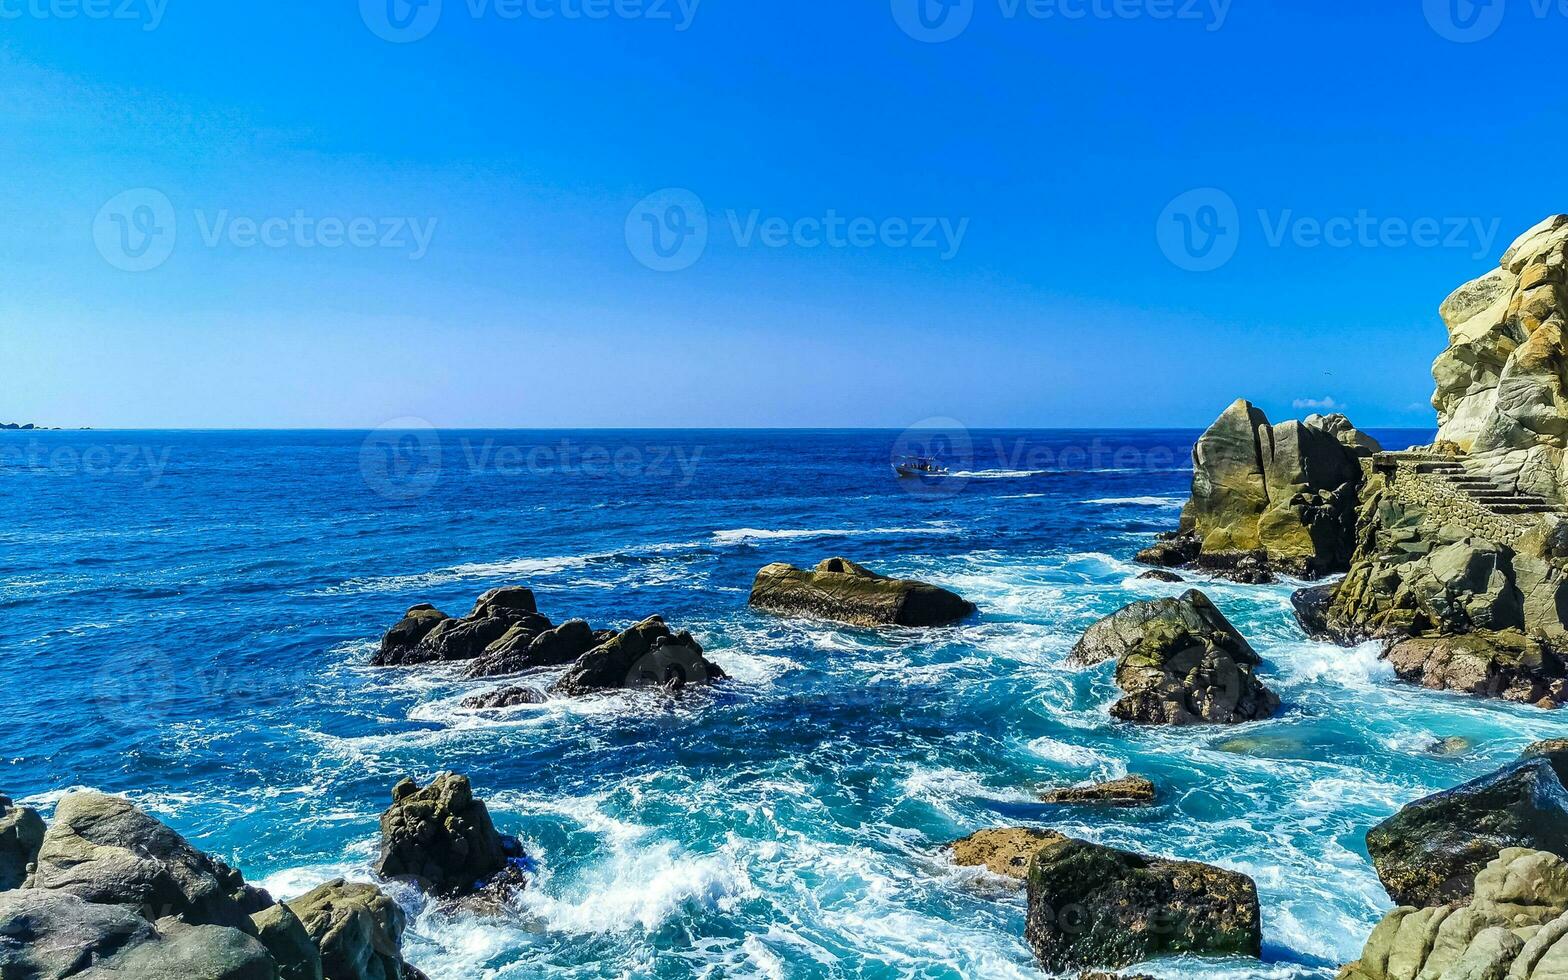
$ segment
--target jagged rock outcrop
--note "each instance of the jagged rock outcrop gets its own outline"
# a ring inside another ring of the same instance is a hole
[[[1366,834],[1368,850],[1384,887],[1397,904],[1420,907],[1441,905],[1468,900],[1475,875],[1505,848],[1522,847],[1568,856],[1568,794],[1561,775],[1568,770],[1568,745],[1543,743],[1528,749],[1520,759],[1499,771],[1410,804]]]
[[[35,869],[22,887],[0,891],[0,978],[28,980],[428,980],[401,957],[402,911],[374,885],[344,886],[329,903],[315,893],[284,907],[219,860],[194,849],[184,838],[123,799],[90,792],[73,792],[63,796],[39,846]]]
[[[552,624],[537,613],[533,592],[520,586],[490,590],[479,598],[469,615],[460,619],[453,618],[427,604],[416,605],[384,636],[379,650],[372,660],[372,665],[387,667],[476,660],[487,653],[490,647],[519,627],[537,634],[552,629]]]
[[[953,842],[950,846],[955,864],[971,867],[983,867],[994,874],[1022,882],[1027,878],[1029,863],[1035,853],[1047,844],[1067,840],[1064,836],[1052,831],[1033,828],[998,828],[980,831]]]
[[[484,801],[474,798],[468,777],[442,772],[423,790],[413,779],[405,779],[392,790],[393,805],[380,817],[382,843],[375,871],[384,877],[410,879],[426,891],[443,896],[467,895],[480,890],[509,867],[509,861],[524,858],[516,839],[503,838],[495,828]]]
[[[1027,869],[1028,903],[1026,937],[1046,972],[1059,973],[1090,967],[1115,968],[1161,956],[1178,954],[1259,956],[1261,951],[1260,911],[1256,886],[1248,876],[1199,863],[1155,858],[1068,838],[1038,848]]]
[[[1558,654],[1542,641],[1515,630],[1501,632],[1404,639],[1391,644],[1384,655],[1401,680],[1430,688],[1547,707],[1568,701],[1568,672]]]
[[[1262,659],[1203,593],[1192,589],[1182,596],[1134,603],[1092,625],[1069,656],[1077,664],[1090,665],[1116,659],[1116,682],[1127,694],[1110,708],[1113,716],[1122,720],[1147,724],[1238,723],[1271,718],[1279,706],[1279,698],[1254,675]]]
[[[841,557],[823,561],[812,571],[781,563],[772,564],[758,571],[749,600],[753,607],[779,615],[821,619],[868,627],[891,625],[911,627],[944,626],[960,621],[975,613],[975,606],[949,590],[917,581],[886,578]]]
[[[568,665],[596,646],[613,638],[616,634],[612,631],[594,631],[585,620],[573,620],[553,628],[537,629],[548,622],[539,617],[514,626],[499,639],[487,647],[484,654],[465,671],[465,677],[473,679],[505,676],[539,668]]]
[[[549,689],[550,694],[558,696],[577,696],[604,690],[648,686],[674,690],[690,684],[700,684],[723,680],[727,676],[718,665],[705,658],[702,648],[689,632],[674,633],[660,616],[653,616],[582,655]]]
[[[1128,776],[1122,778],[1094,784],[1053,789],[1042,792],[1040,798],[1042,802],[1056,804],[1076,804],[1123,807],[1147,806],[1153,804],[1156,798],[1156,788],[1153,782],[1143,777]]]
[[[190,925],[215,925],[253,932],[250,916],[274,903],[266,893],[247,885],[241,875],[223,862],[193,848],[184,838],[121,798],[86,791],[67,793],[60,801],[39,849],[35,870],[25,884],[26,888],[68,893],[92,903],[120,905],[136,910],[151,921],[172,916]]]
[[[1469,902],[1423,907],[1402,906],[1387,915],[1372,932],[1360,959],[1344,968],[1339,980],[1560,980],[1568,974],[1568,865],[1559,855],[1522,848],[1506,848],[1497,853],[1473,879]]]
[[[1194,473],[1191,498],[1183,510],[1179,532],[1138,555],[1142,562],[1170,567],[1192,564],[1217,574],[1246,581],[1267,581],[1273,572],[1311,578],[1344,570],[1351,558],[1357,493],[1363,479],[1361,460],[1381,450],[1377,443],[1340,415],[1319,416],[1273,424],[1249,402],[1239,399],[1223,412],[1198,441],[1193,451]]]
[[[46,831],[45,823],[35,810],[15,805],[8,797],[0,795],[0,891],[20,887],[28,875],[28,866],[35,861]]]

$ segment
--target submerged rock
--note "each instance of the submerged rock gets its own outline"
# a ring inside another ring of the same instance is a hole
[[[1523,847],[1568,856],[1568,794],[1553,763],[1567,761],[1542,749],[1542,754],[1528,755],[1496,772],[1408,805],[1367,833],[1367,847],[1379,876],[1392,899],[1400,905],[1423,907],[1468,900],[1475,876],[1504,848]]]
[[[190,925],[226,926],[247,933],[255,931],[250,916],[274,903],[266,893],[247,885],[240,874],[222,862],[193,848],[185,839],[124,799],[81,790],[63,796],[39,850],[35,870],[26,883],[27,888],[72,894],[94,904],[119,905],[139,911],[150,920],[173,916]]]
[[[1036,850],[1028,869],[1028,911],[1026,935],[1044,970],[1055,973],[1094,967],[1113,969],[1159,956],[1180,954],[1260,956],[1261,949],[1260,911],[1256,887],[1250,877],[1199,863],[1155,858],[1065,838]]]
[[[1262,659],[1202,592],[1192,590],[1179,597],[1133,603],[1092,626],[1075,647],[1069,659],[1082,665],[1117,659],[1116,682],[1127,694],[1112,707],[1111,714],[1121,720],[1147,724],[1237,723],[1271,718],[1279,706],[1279,698],[1259,681],[1253,672]]]
[[[891,625],[914,627],[945,626],[962,620],[975,613],[975,606],[949,590],[917,581],[886,578],[842,558],[828,559],[809,572],[783,563],[769,565],[757,573],[749,601],[753,607],[780,615],[822,619],[868,627]]]
[[[530,704],[541,704],[548,701],[548,697],[542,692],[535,688],[527,686],[511,686],[475,695],[465,699],[461,704],[466,708],[484,710],[495,710]]]
[[[1000,828],[980,831],[952,843],[953,859],[956,864],[963,866],[983,867],[997,875],[1022,881],[1026,880],[1030,859],[1045,845],[1066,840],[1064,836],[1053,831],[1030,828]]]
[[[1154,569],[1137,576],[1141,580],[1158,581],[1168,583],[1181,583],[1186,580],[1180,575],[1163,569]]]
[[[685,686],[723,680],[727,676],[718,666],[704,657],[702,648],[688,632],[673,633],[661,617],[655,615],[582,655],[550,689],[552,695],[577,696],[603,690],[648,686],[674,690]]]
[[[1156,797],[1156,788],[1153,782],[1143,777],[1129,776],[1123,778],[1090,785],[1062,788],[1045,791],[1039,796],[1043,802],[1057,804],[1084,804],[1123,807],[1144,806],[1154,804]]]
[[[1558,855],[1526,849],[1504,849],[1477,874],[1469,890],[1475,896],[1467,904],[1397,908],[1381,921],[1368,939],[1360,959],[1344,968],[1339,980],[1555,980],[1568,975],[1568,866]]]
[[[1376,441],[1355,429],[1343,415],[1317,416],[1274,424],[1247,400],[1236,400],[1205,432],[1194,447],[1194,474],[1191,497],[1183,511],[1179,532],[1138,555],[1141,561],[1168,567],[1192,563],[1212,573],[1246,582],[1270,582],[1276,572],[1311,578],[1344,570],[1351,558],[1357,494],[1363,480],[1361,460],[1381,450]]]
[[[28,875],[28,866],[35,861],[46,831],[45,823],[35,810],[15,805],[8,797],[0,795],[0,891],[20,887]]]
[[[381,816],[382,844],[375,871],[384,877],[411,880],[433,894],[448,896],[469,894],[479,890],[508,867],[509,860],[523,856],[515,841],[507,842],[496,830],[484,802],[475,798],[467,777],[443,772],[422,790],[413,779],[405,779],[392,790],[393,805]]]

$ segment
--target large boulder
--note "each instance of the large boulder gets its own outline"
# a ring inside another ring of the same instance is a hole
[[[54,818],[39,848],[35,870],[24,887],[67,893],[93,903],[121,905],[136,910],[151,921],[173,915],[188,924],[224,926],[248,933],[255,932],[250,916],[273,903],[266,893],[248,886],[240,874],[219,860],[194,849],[184,838],[123,799],[84,791],[68,793],[59,801]]]
[[[1262,659],[1204,594],[1193,589],[1182,596],[1135,603],[1094,624],[1076,646],[1070,658],[1085,665],[1116,659],[1116,682],[1126,694],[1110,708],[1117,719],[1144,724],[1240,723],[1268,719],[1279,709],[1279,698],[1254,675]]]
[[[1549,707],[1568,701],[1568,674],[1561,659],[1547,643],[1516,630],[1404,639],[1393,643],[1384,654],[1401,680],[1437,690],[1445,690]]]
[[[1420,908],[1403,906],[1388,914],[1374,929],[1359,960],[1345,967],[1339,980],[1560,980],[1568,973],[1568,865],[1557,854],[1512,848],[1502,850],[1474,877],[1469,904],[1450,904]]]
[[[192,926],[170,917],[153,924],[130,907],[92,903],[70,893],[26,888],[0,893],[0,978],[22,980],[279,980],[276,963],[260,940],[239,930],[220,926]]]
[[[406,916],[398,904],[374,885],[335,879],[300,897],[287,903],[321,953],[323,973],[327,980],[405,980],[420,975],[403,961],[400,944],[406,927]]]
[[[1217,573],[1254,581],[1264,579],[1269,570],[1310,578],[1345,570],[1351,558],[1357,493],[1363,480],[1361,460],[1381,450],[1375,440],[1358,430],[1342,415],[1318,416],[1272,424],[1264,413],[1245,400],[1237,400],[1202,434],[1193,451],[1194,473],[1191,498],[1183,510],[1180,538],[1160,543],[1139,557],[1156,565],[1175,565],[1184,555],[1194,555],[1196,564]]]
[[[1563,765],[1563,758],[1543,749],[1498,771],[1457,787],[1409,804],[1367,833],[1367,847],[1384,887],[1397,904],[1417,907],[1436,906],[1469,900],[1474,877],[1503,849],[1521,847],[1568,856],[1568,793],[1553,763]]]
[[[1256,886],[1250,877],[1199,863],[1150,857],[1073,839],[1064,839],[1036,850],[1028,869],[1027,939],[1046,972],[1059,973],[1093,967],[1117,968],[1159,956],[1183,954],[1260,956],[1261,950],[1260,910]]]
[[[15,805],[8,797],[0,795],[0,891],[20,887],[27,876],[28,866],[35,861],[46,831],[45,823],[35,810]]]
[[[1022,882],[1027,879],[1029,864],[1036,852],[1046,845],[1066,840],[1064,836],[1053,831],[1030,828],[999,828],[980,831],[953,842],[950,846],[954,863],[963,866],[985,868],[994,874]]]
[[[422,790],[413,779],[405,779],[392,790],[393,805],[381,816],[382,847],[375,869],[382,877],[410,879],[427,891],[439,895],[461,895],[475,892],[508,867],[508,859],[523,857],[515,842],[504,839],[496,830],[484,801],[475,798],[467,777],[443,772]]]
[[[689,632],[673,633],[661,617],[655,615],[582,655],[550,689],[552,695],[576,696],[599,691],[631,687],[650,686],[672,689],[725,679],[726,675],[718,666],[705,658],[701,647]]]
[[[596,632],[584,620],[571,620],[557,627],[538,629],[539,622],[531,621],[515,625],[499,639],[489,645],[481,658],[473,662],[465,672],[465,677],[472,679],[505,676],[539,668],[568,665],[599,644],[613,637],[613,633]]]
[[[840,557],[823,561],[812,571],[781,563],[769,565],[757,572],[749,602],[756,608],[779,615],[828,620],[864,627],[888,626],[925,627],[949,625],[973,615],[975,606],[949,590],[917,581],[887,578]]]
[[[469,615],[460,619],[451,617],[427,604],[415,605],[384,636],[379,650],[372,660],[372,665],[387,667],[476,660],[489,652],[489,648],[520,627],[532,636],[553,628],[549,620],[538,614],[533,593],[524,587],[508,587],[492,590],[480,596]]]
[[[323,980],[323,970],[320,950],[295,913],[284,904],[278,903],[252,916],[257,938],[270,954],[278,968],[278,980]]]

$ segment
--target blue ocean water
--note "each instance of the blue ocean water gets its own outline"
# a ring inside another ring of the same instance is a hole
[[[1488,771],[1529,741],[1564,731],[1550,713],[1399,687],[1370,647],[1350,651],[1305,640],[1289,614],[1291,587],[1200,583],[1267,659],[1264,675],[1286,706],[1277,720],[1238,728],[1151,730],[1112,723],[1110,668],[1069,670],[1063,657],[1085,626],[1125,603],[1185,588],[1137,579],[1132,554],[1173,523],[1189,482],[1193,432],[954,432],[934,444],[955,467],[947,481],[894,481],[889,456],[929,443],[892,432],[436,432],[0,432],[1,717],[7,722],[0,791],[46,809],[70,786],[125,793],[283,898],[336,875],[369,878],[380,812],[395,781],[451,769],[469,774],[503,830],[522,837],[542,868],[514,918],[450,914],[397,891],[414,915],[408,956],[435,978],[605,977],[1037,977],[1023,938],[1024,898],[980,872],[951,866],[942,845],[975,829],[1026,823],[1141,851],[1213,862],[1255,876],[1263,899],[1266,962],[1162,963],[1159,977],[1332,977],[1388,904],[1364,854],[1363,832],[1406,801]],[[532,586],[546,615],[620,628],[655,613],[694,633],[733,681],[674,699],[641,691],[482,715],[459,708],[460,699],[495,682],[462,682],[449,667],[378,671],[365,665],[381,633],[416,601],[463,615],[480,592],[505,583]],[[982,607],[976,621],[928,633],[864,630],[754,615],[745,604],[754,571],[773,560],[807,564],[835,555],[953,587]],[[1151,810],[1103,811],[1038,804],[1039,788],[1131,773],[1155,779],[1162,801]],[[1429,752],[1433,740],[1455,735],[1472,747],[1455,757]],[[1381,433],[1392,447],[1431,440],[1432,432]]]

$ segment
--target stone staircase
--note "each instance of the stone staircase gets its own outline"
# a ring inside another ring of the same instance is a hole
[[[1459,458],[1428,456],[1415,463],[1415,472],[1441,480],[1460,491],[1483,507],[1498,515],[1530,515],[1562,512],[1562,508],[1543,497],[1499,484],[1490,477],[1471,472]]]

